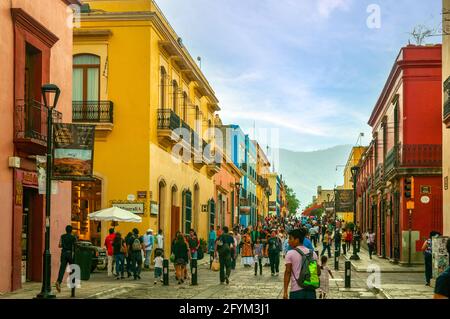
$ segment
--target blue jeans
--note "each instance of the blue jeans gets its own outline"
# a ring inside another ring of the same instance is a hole
[[[306,290],[302,289],[304,290],[293,291],[295,292],[290,292],[289,297],[289,299],[316,299],[316,294],[315,290]]]
[[[117,276],[121,275],[122,278],[124,275],[124,265],[125,257],[123,253],[121,253],[119,254],[114,255],[116,263],[116,270]]]
[[[148,267],[150,266],[151,258],[152,250],[152,246],[150,246],[148,250],[145,251],[146,253],[144,265]]]

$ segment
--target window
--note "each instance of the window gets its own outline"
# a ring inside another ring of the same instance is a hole
[[[79,55],[75,55],[73,59],[73,101],[100,101],[100,57],[89,54],[81,54]]]
[[[178,114],[178,84],[176,80],[173,80],[172,83],[173,94],[172,98],[173,110],[174,113]]]
[[[184,194],[183,198],[184,204],[184,221],[185,233],[188,233],[191,228],[192,220],[192,193],[189,191],[185,191]]]
[[[187,119],[187,109],[188,101],[188,97],[186,92],[183,92],[183,119],[186,123]]]
[[[166,100],[165,102],[166,95],[166,91],[165,89],[166,83],[167,73],[164,67],[162,66],[161,65],[160,74],[160,87],[161,103],[160,108],[162,109],[166,108],[165,107]]]

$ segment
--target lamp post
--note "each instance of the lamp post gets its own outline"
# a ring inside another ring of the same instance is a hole
[[[355,166],[351,168],[351,172],[353,179],[353,184],[354,196],[353,200],[354,204],[353,208],[354,214],[353,222],[354,226],[354,230],[356,231],[356,198],[357,196],[356,191],[356,187],[357,177],[359,170],[359,166]],[[353,255],[349,258],[352,260],[359,260],[360,258],[357,253],[356,248],[356,236],[353,236]]]
[[[237,225],[241,224],[240,223],[240,200],[241,196],[240,195],[240,190],[242,185],[239,181],[238,183],[235,183],[236,191],[237,189],[238,201],[238,206],[237,221]]]
[[[40,299],[48,299],[55,298],[55,296],[52,292],[51,283],[51,264],[50,241],[50,222],[51,200],[51,185],[53,165],[52,166],[53,154],[52,155],[53,147],[53,110],[56,108],[60,93],[60,89],[54,84],[46,84],[42,86],[41,90],[44,102],[44,105],[47,110],[47,148],[46,161],[47,159],[46,168],[46,212],[45,224],[46,228],[45,237],[45,248],[43,256],[43,280],[41,292],[36,297]],[[46,95],[53,96],[53,102],[49,104],[51,101],[51,97],[48,101]]]

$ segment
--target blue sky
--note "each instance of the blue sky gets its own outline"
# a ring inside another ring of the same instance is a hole
[[[261,0],[156,0],[158,4],[193,57],[202,56],[202,69],[216,93],[222,109],[220,114],[224,123],[240,124],[247,133],[254,125],[258,128],[278,129],[280,147],[296,151],[304,151],[322,149],[341,144],[356,144],[359,132],[364,132],[363,144],[368,144],[371,136],[367,121],[400,48],[407,44],[414,26],[423,24],[431,28],[439,28],[441,18],[441,0]],[[377,4],[381,10],[381,28],[368,28],[367,20],[370,14],[366,11],[370,4]],[[441,43],[441,37],[431,37],[425,43]],[[255,137],[265,144],[264,137],[259,134]]]

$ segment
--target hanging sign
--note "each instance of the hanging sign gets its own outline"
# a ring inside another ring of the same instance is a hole
[[[54,125],[54,157],[53,164],[54,166],[52,179],[65,180],[92,180],[93,176],[93,153],[95,133],[95,125],[67,124],[59,123]]]
[[[336,213],[346,213],[353,212],[354,210],[354,191],[352,190],[335,190],[335,197]]]

